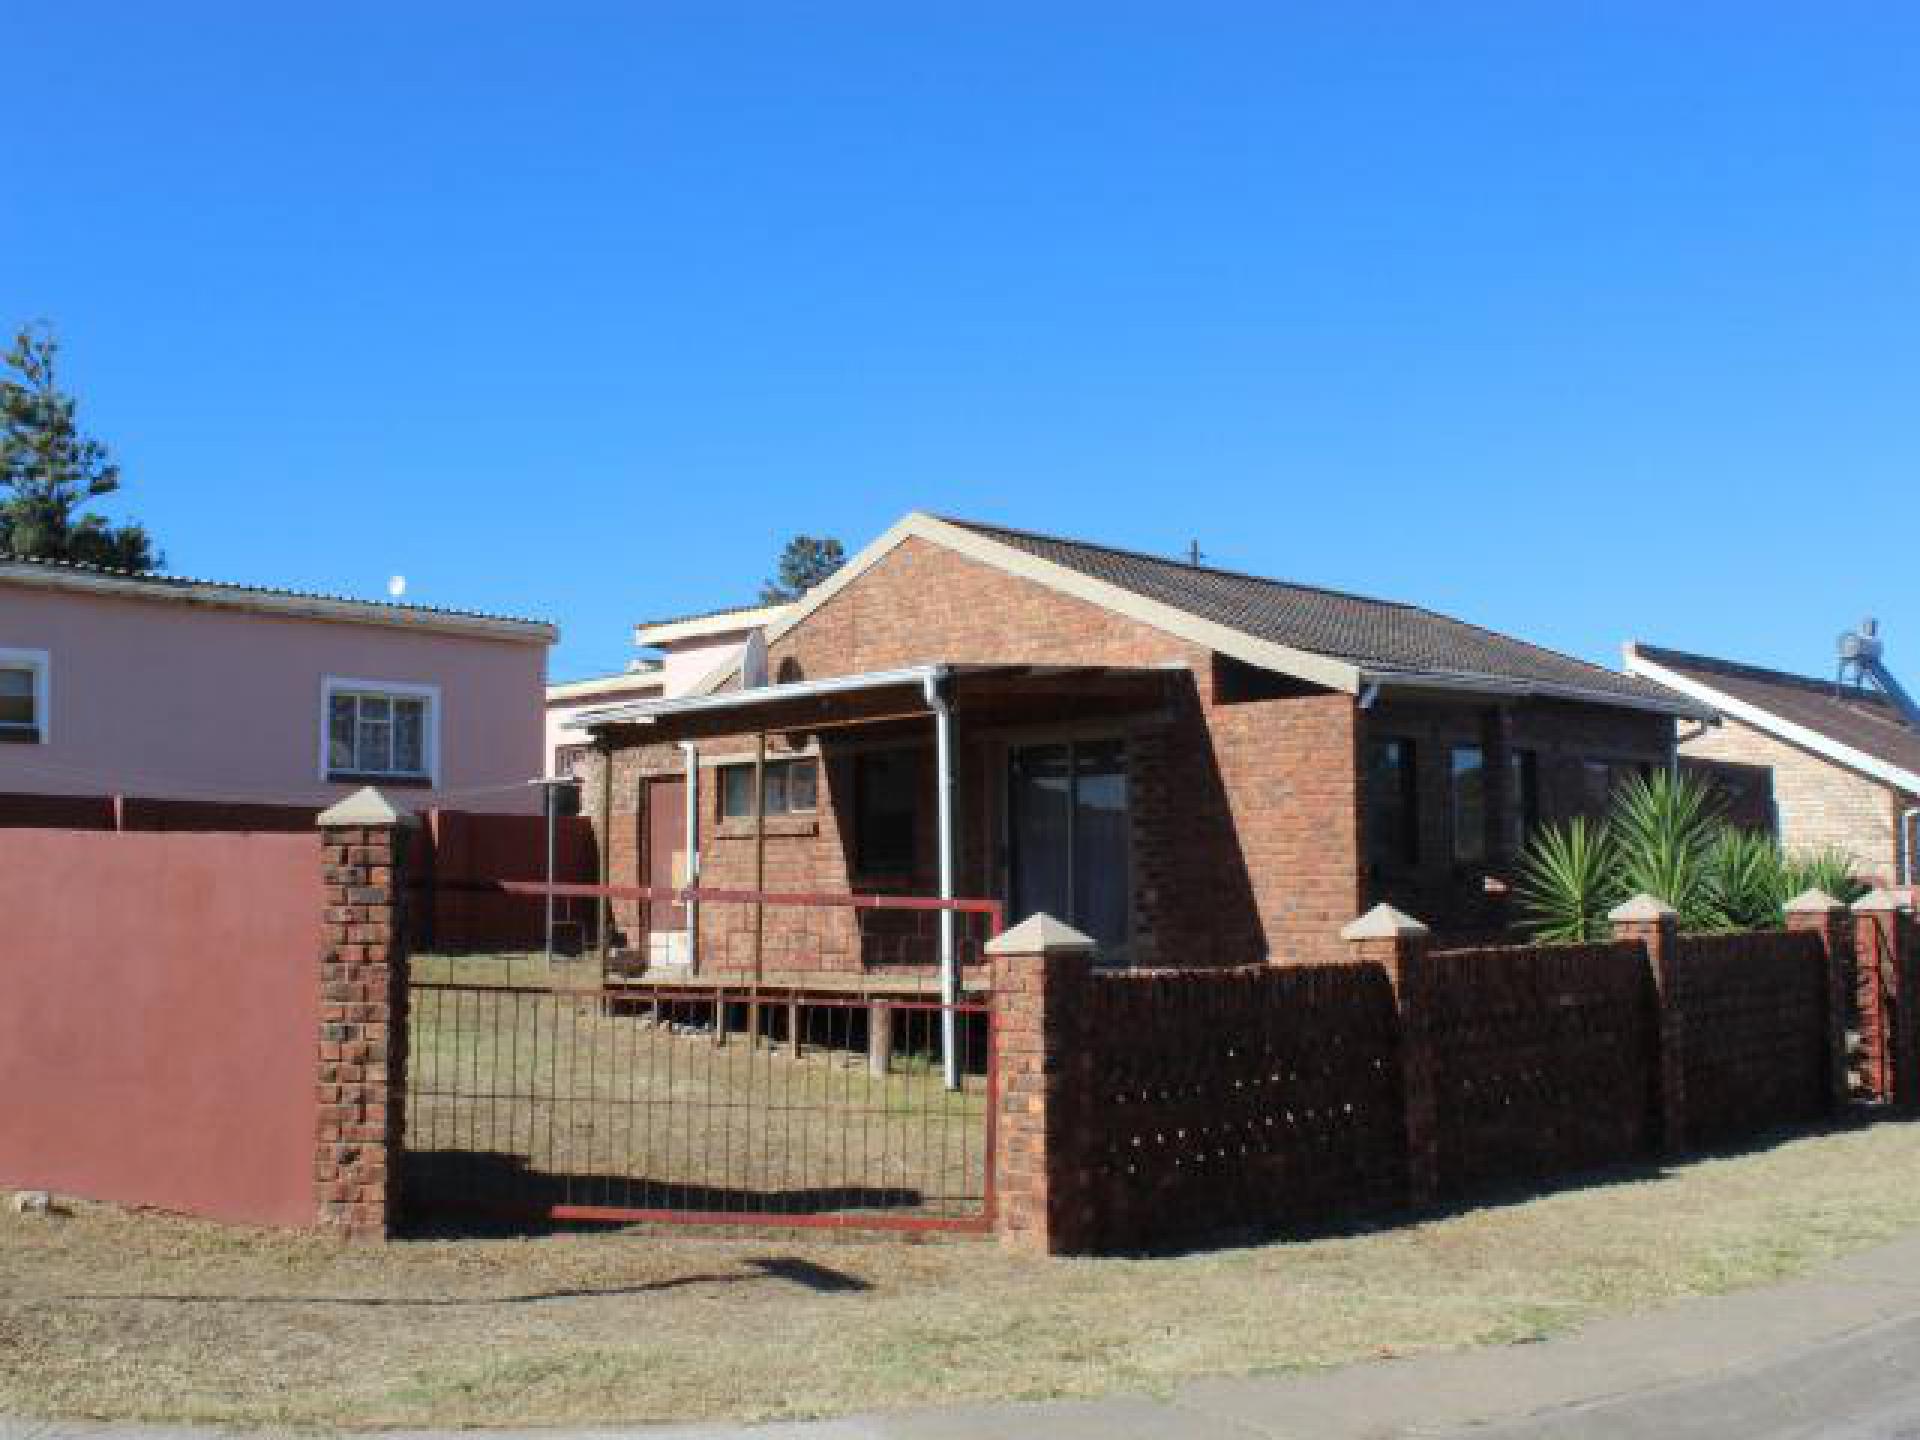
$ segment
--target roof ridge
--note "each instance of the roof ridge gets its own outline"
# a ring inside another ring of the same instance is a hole
[[[935,513],[934,519],[977,532],[1005,535],[1081,548],[1173,567],[1182,571],[1215,575],[1405,610],[1422,610],[1420,605],[1307,582],[1284,579],[1216,566],[1195,564],[1176,558],[1101,542]]]
[[[552,621],[491,611],[364,598],[331,592],[262,585],[152,570],[142,571],[53,557],[31,556],[0,549],[0,565],[16,564],[49,570],[96,575],[110,579],[174,589],[201,587],[251,594],[362,606],[389,612],[434,615],[526,625],[551,625]]]

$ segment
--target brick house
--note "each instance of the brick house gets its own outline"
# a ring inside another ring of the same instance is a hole
[[[586,790],[614,883],[749,889],[997,897],[1012,920],[1045,909],[1094,936],[1106,963],[1145,965],[1305,961],[1339,954],[1338,927],[1383,898],[1458,936],[1501,932],[1514,849],[1527,825],[1597,808],[1620,775],[1671,761],[1675,716],[1705,713],[1671,691],[1421,609],[916,512],[895,525],[765,631],[767,684],[742,688],[737,664],[717,670],[685,695],[606,708],[582,719],[596,746]],[[688,933],[682,908],[625,904],[614,915],[624,943],[654,960],[726,975],[745,965],[735,934]],[[757,936],[752,972],[764,976],[864,965],[860,947],[827,953]],[[944,798],[952,846],[940,844]]]
[[[1877,884],[1914,884],[1916,825],[1920,820],[1920,733],[1909,727],[1886,697],[1872,689],[1631,642],[1624,650],[1627,670],[1711,709],[1720,723],[1681,736],[1680,755],[1721,788],[1738,820],[1772,830],[1789,850],[1837,848],[1850,854]]]

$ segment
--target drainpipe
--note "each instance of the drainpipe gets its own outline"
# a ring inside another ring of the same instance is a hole
[[[1902,884],[1913,887],[1916,883],[1916,865],[1915,860],[1916,838],[1920,836],[1920,827],[1916,827],[1916,819],[1920,819],[1920,807],[1909,807],[1902,812],[1898,837],[1901,854],[1901,863],[1899,869]]]
[[[935,717],[939,897],[950,902],[955,896],[953,812],[954,808],[953,711],[946,691],[951,672],[942,666],[929,671],[923,681],[924,696]],[[950,908],[939,912],[940,938],[941,1029],[944,1083],[949,1091],[960,1089],[961,1081],[957,1017],[953,1007],[959,1002],[959,979],[955,945],[955,914]]]
[[[681,741],[679,745],[684,757],[685,771],[685,852],[687,856],[687,890],[698,889],[701,868],[699,849],[698,813],[699,750],[695,742]],[[698,900],[688,900],[684,905],[688,935],[688,965],[690,974],[699,974],[699,947]]]

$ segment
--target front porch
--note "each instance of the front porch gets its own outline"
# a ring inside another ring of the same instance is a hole
[[[1184,668],[941,664],[621,706],[582,717],[607,757],[603,814],[620,814],[630,785],[632,823],[607,826],[608,881],[728,899],[615,906],[613,961],[631,973],[767,984],[958,978],[981,964],[980,949],[995,927],[1047,910],[1095,938],[1104,964],[1137,963],[1149,925],[1142,893],[1157,873],[1163,830],[1143,822],[1164,809],[1156,794],[1167,732],[1192,698],[1192,674]],[[992,902],[999,909],[956,909],[955,901]]]

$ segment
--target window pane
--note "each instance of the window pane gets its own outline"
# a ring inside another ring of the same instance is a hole
[[[1128,831],[1128,787],[1124,747],[1119,741],[1081,743],[1075,747],[1074,829],[1072,838],[1073,910],[1069,922],[1100,943],[1102,954],[1110,958],[1120,955],[1129,938]]]
[[[0,725],[31,727],[36,723],[34,700],[34,671],[23,668],[0,669]]]
[[[1508,804],[1508,834],[1511,848],[1516,851],[1523,849],[1531,833],[1539,823],[1538,773],[1536,754],[1529,750],[1512,750],[1509,757],[1510,769]]]
[[[734,765],[720,769],[720,788],[721,818],[726,819],[750,818],[752,814],[752,766]]]
[[[1384,739],[1371,742],[1368,751],[1366,800],[1367,812],[1367,845],[1369,864],[1378,870],[1416,865],[1418,858],[1418,827],[1415,747],[1410,740]]]
[[[911,873],[916,859],[915,838],[919,757],[911,750],[892,750],[866,753],[856,757],[855,782],[855,861],[858,872],[870,875]]]
[[[1453,853],[1456,861],[1476,862],[1485,859],[1485,776],[1484,753],[1479,746],[1454,746],[1451,752],[1451,776]]]
[[[383,722],[390,720],[390,701],[386,696],[364,695],[358,697],[361,719]]]
[[[818,775],[816,762],[810,759],[791,762],[788,780],[788,799],[790,809],[797,812],[814,812],[817,808]]]
[[[350,695],[335,695],[330,698],[329,711],[328,768],[335,771],[351,771],[356,769],[354,751],[356,730],[355,699]]]
[[[362,697],[357,735],[356,770],[371,774],[387,773],[392,768],[391,726],[383,720],[370,719],[369,711],[373,701]]]
[[[766,766],[764,775],[765,795],[764,813],[771,815],[782,815],[788,812],[788,766],[784,763],[771,763]]]
[[[1011,757],[1009,826],[1012,845],[1012,887],[1013,911],[1008,920],[1016,922],[1043,911],[1069,921],[1073,907],[1070,835],[1073,818],[1073,784],[1070,748],[1062,743],[1021,747]]]
[[[425,702],[417,699],[393,701],[393,768],[396,773],[425,774],[424,746]]]

